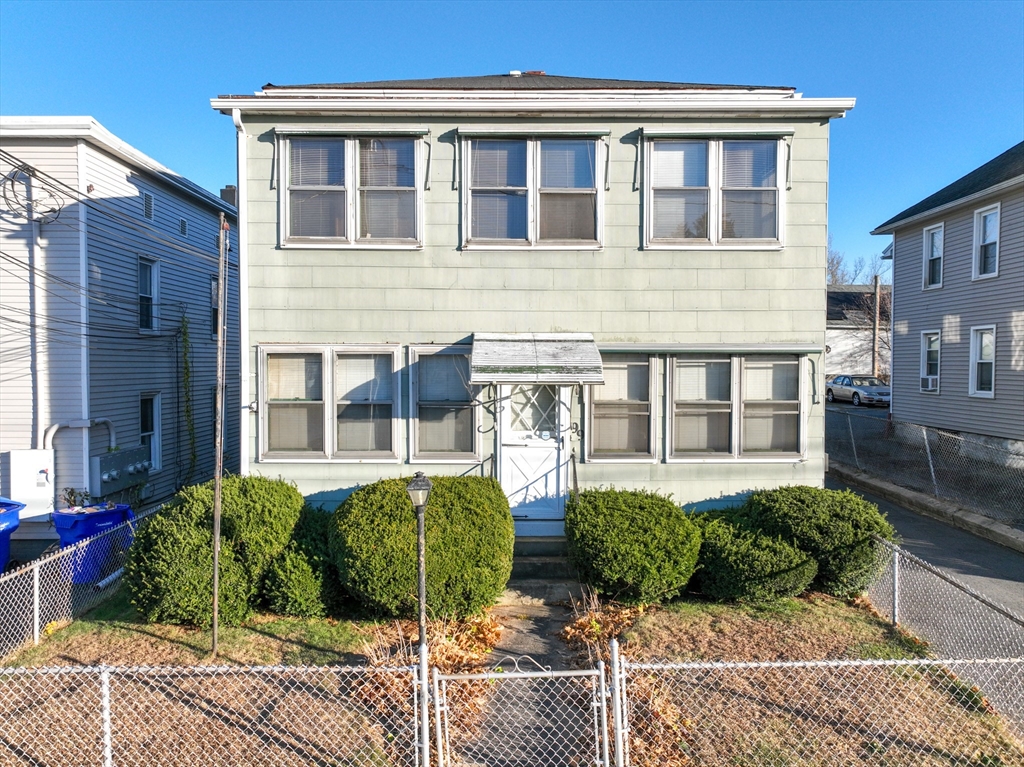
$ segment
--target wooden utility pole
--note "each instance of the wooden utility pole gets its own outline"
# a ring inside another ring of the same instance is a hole
[[[213,601],[212,624],[212,654],[215,658],[218,653],[219,587],[219,565],[222,489],[223,455],[224,393],[226,350],[226,338],[227,257],[230,228],[222,212],[219,217],[218,298],[217,357],[217,377],[215,397],[215,466],[213,522]]]
[[[880,320],[880,277],[876,274],[874,277],[873,325],[872,344],[872,375],[876,377],[879,375],[879,342]]]

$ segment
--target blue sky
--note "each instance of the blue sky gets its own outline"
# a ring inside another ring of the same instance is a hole
[[[235,181],[234,130],[229,119],[210,110],[209,99],[219,94],[251,93],[267,82],[282,84],[486,74],[532,69],[574,76],[794,86],[808,97],[857,97],[857,108],[832,125],[830,227],[836,247],[853,259],[878,253],[889,240],[867,235],[874,226],[1024,139],[1024,0],[981,2],[403,2],[109,2],[0,0],[0,114],[90,114],[120,137],[180,173],[213,190]]]

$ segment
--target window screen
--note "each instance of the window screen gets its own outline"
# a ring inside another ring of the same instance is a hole
[[[799,398],[799,362],[796,358],[783,360],[746,358],[743,365],[743,404],[742,453],[759,453],[768,452],[791,453],[799,452],[800,403]]]
[[[652,146],[651,160],[653,217],[653,238],[670,240],[679,239],[708,239],[708,196],[707,162],[708,146],[707,141],[655,141]]]
[[[776,141],[722,141],[722,235],[723,239],[777,239],[777,179],[776,166],[778,145]]]
[[[732,412],[731,395],[731,362],[729,358],[715,359],[690,359],[680,358],[675,361],[674,380],[674,400],[673,449],[675,454],[702,453],[730,453]]]
[[[595,455],[650,455],[652,450],[650,435],[651,408],[650,397],[650,364],[647,356],[637,355],[602,356],[605,384],[591,387],[591,397],[593,408],[593,432],[591,452]]]
[[[527,145],[526,140],[473,140],[471,144],[471,182],[472,208],[471,237],[483,239],[527,240],[528,236]]]
[[[392,419],[393,415],[392,370],[392,356],[388,354],[338,354],[335,361],[335,397],[337,428],[336,452],[340,453],[374,451],[392,452]]]
[[[418,453],[473,453],[475,448],[474,435],[474,417],[471,391],[469,385],[470,370],[468,356],[461,354],[435,354],[419,356],[418,363],[417,407],[418,413]]]
[[[267,361],[268,423],[267,435],[269,452],[324,452],[323,360],[321,354],[270,354]]]
[[[595,156],[596,146],[594,140],[542,140],[540,144],[541,181],[539,198],[540,240],[596,240],[596,209]]]
[[[359,187],[360,239],[416,239],[415,143],[413,139],[399,138],[371,138],[359,140]]]

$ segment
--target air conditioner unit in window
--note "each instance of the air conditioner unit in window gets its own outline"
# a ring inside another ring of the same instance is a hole
[[[920,379],[921,390],[925,392],[933,392],[938,391],[939,381],[938,376],[925,376]]]

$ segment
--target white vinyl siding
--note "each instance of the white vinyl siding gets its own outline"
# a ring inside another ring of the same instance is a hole
[[[998,273],[999,243],[1000,213],[1000,206],[997,204],[975,212],[974,217],[974,234],[973,279],[995,277]]]
[[[971,327],[969,395],[974,397],[993,398],[995,394],[996,326]]]
[[[617,458],[654,458],[654,416],[652,386],[656,376],[656,358],[644,355],[608,354],[602,356],[605,384],[590,387],[591,422],[590,426],[589,455],[590,459]]]
[[[468,192],[464,214],[467,230],[466,244],[528,246],[573,246],[596,247],[600,245],[602,191],[597,183],[599,142],[595,138],[517,138],[471,139],[466,142]]]
[[[413,427],[413,459],[426,460],[458,461],[462,460],[477,461],[479,449],[477,433],[478,408],[474,401],[473,388],[470,384],[470,363],[468,351],[447,348],[434,350],[413,349],[414,375],[412,379]]]
[[[921,392],[938,393],[940,384],[940,369],[941,335],[939,331],[926,331],[921,334],[921,349],[920,388]]]
[[[287,189],[283,197],[284,244],[316,244],[401,247],[421,245],[422,194],[417,184],[419,161],[419,139],[410,136],[364,137],[321,136],[317,137],[293,137],[283,142],[286,158],[282,175],[287,179]]]
[[[944,229],[943,224],[924,229],[923,288],[936,288],[942,286],[944,243]]]

